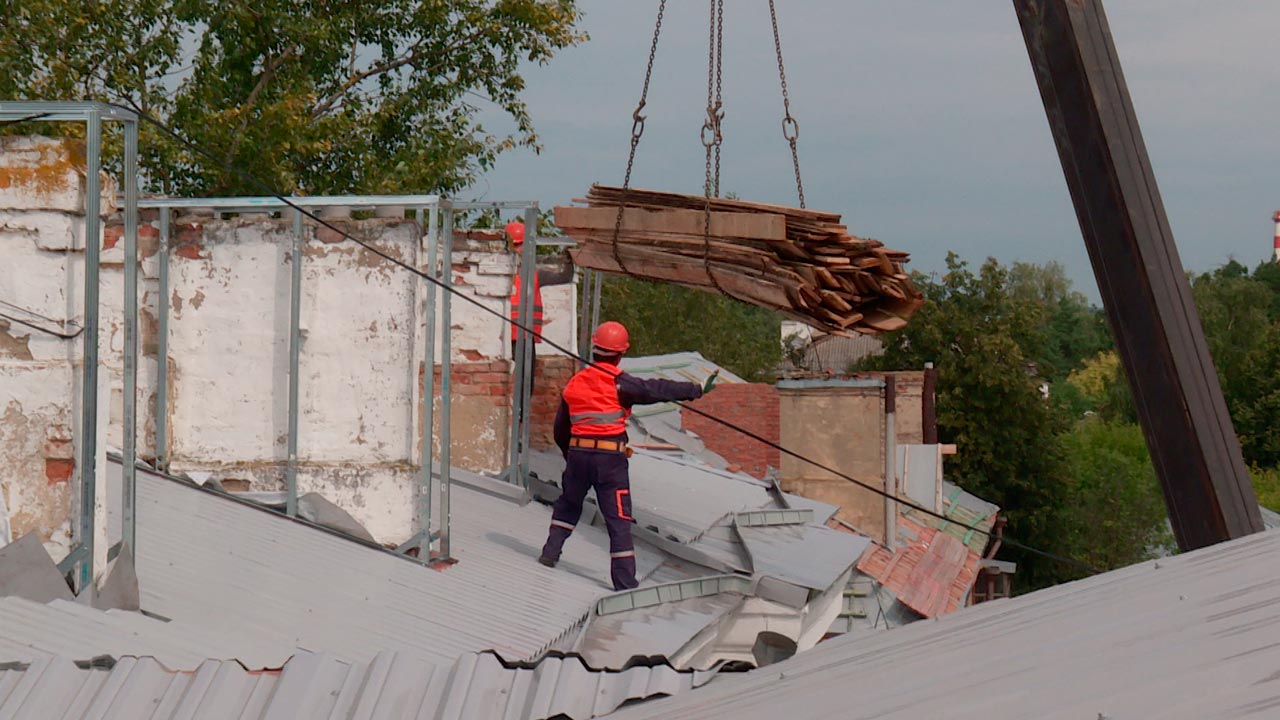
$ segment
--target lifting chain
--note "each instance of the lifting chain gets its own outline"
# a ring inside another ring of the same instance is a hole
[[[724,115],[721,93],[722,79],[723,0],[710,0],[707,116],[701,131],[701,140],[706,153],[704,192],[704,270],[712,286],[721,293],[732,298],[734,296],[721,286],[710,270],[710,241],[711,197],[720,195],[720,163],[722,139],[721,125]]]
[[[636,152],[645,128],[645,115],[640,113],[645,108],[665,11],[666,0],[660,0],[640,99],[633,113],[633,124],[631,133],[629,154],[624,179],[623,190],[629,189]],[[619,253],[619,238],[625,204],[625,199],[618,207],[615,224],[612,247],[613,257],[624,274],[634,277],[626,266]]]
[[[800,209],[806,207],[805,198],[798,155],[797,144],[799,133],[799,127],[790,110],[788,89],[777,21],[776,9],[774,0],[768,0],[781,87],[781,91],[784,109],[784,116],[782,122],[783,135],[789,144],[792,157]]]

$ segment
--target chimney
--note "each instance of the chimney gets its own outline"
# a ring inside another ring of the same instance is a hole
[[[1280,211],[1276,211],[1273,216],[1273,220],[1275,224],[1273,252],[1275,262],[1280,263]]]

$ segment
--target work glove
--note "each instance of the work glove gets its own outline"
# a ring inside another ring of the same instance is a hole
[[[709,393],[713,389],[719,373],[717,369],[708,377],[702,387],[703,394]]]

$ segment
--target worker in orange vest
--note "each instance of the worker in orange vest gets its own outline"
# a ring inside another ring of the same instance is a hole
[[[629,333],[621,323],[611,321],[602,323],[592,336],[592,364],[583,368],[566,384],[555,420],[554,437],[568,464],[562,479],[562,493],[554,504],[550,531],[538,562],[554,568],[566,541],[579,521],[587,492],[594,487],[598,507],[605,520],[610,540],[611,576],[615,591],[637,587],[635,553],[631,533],[632,518],[626,424],[634,405],[697,399],[714,387],[715,373],[703,385],[658,379],[640,379],[623,372],[617,365],[629,347]]]

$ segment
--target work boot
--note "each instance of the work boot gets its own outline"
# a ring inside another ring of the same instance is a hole
[[[538,562],[543,565],[550,568],[554,568],[557,563],[556,559],[549,558],[545,556],[539,556]]]

